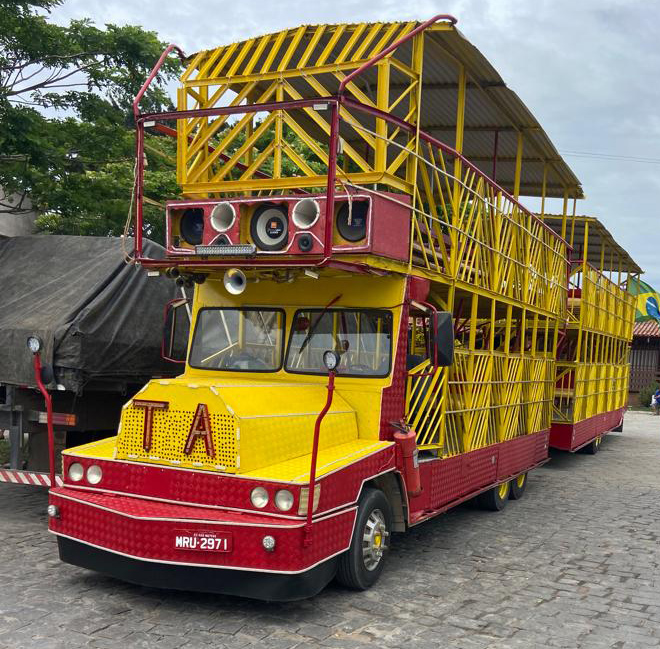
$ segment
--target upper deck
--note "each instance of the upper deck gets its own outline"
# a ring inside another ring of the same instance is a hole
[[[203,269],[232,265],[254,270],[264,266],[323,267],[338,262],[420,274],[469,290],[475,289],[550,314],[563,315],[566,293],[567,245],[519,202],[519,196],[582,198],[581,185],[529,110],[476,48],[455,27],[455,18],[440,16],[425,22],[303,26],[196,53],[188,59],[178,96],[178,111],[156,115],[137,115],[138,139],[144,139],[145,128],[171,132],[162,122],[177,121],[177,179],[188,202],[169,206],[168,259],[160,264]],[[183,215],[195,211],[202,231],[198,241],[183,244]],[[270,230],[251,224],[263,215],[265,203],[280,210],[279,223],[265,216]],[[302,215],[295,213],[297,201],[311,193]],[[138,155],[139,184],[144,170],[142,155]],[[353,222],[353,202],[357,205],[357,226]]]

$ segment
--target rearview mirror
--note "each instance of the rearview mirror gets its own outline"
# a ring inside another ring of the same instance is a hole
[[[163,359],[175,363],[184,364],[186,359],[187,344],[191,318],[190,309],[190,300],[185,298],[179,298],[169,301],[165,308],[164,321],[164,325],[161,354]]]
[[[454,344],[454,331],[452,315],[451,312],[441,311],[436,314],[435,348],[435,357],[437,361],[437,366],[446,367],[453,364]]]

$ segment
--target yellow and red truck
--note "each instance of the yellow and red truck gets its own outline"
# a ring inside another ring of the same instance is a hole
[[[195,286],[192,302],[174,301],[168,311],[168,337],[181,310],[191,308],[192,326],[187,356],[178,377],[152,380],[124,404],[117,435],[63,453],[63,485],[50,491],[49,523],[64,561],[145,585],[195,589],[275,600],[305,598],[318,592],[334,577],[354,589],[371,587],[381,574],[393,532],[402,532],[470,498],[493,511],[524,495],[528,472],[547,460],[555,396],[557,350],[567,327],[572,252],[565,238],[519,202],[520,195],[563,199],[564,205],[583,196],[580,184],[525,105],[446,15],[422,22],[302,26],[186,56],[173,45],[167,49],[142,91],[172,51],[186,63],[176,111],[143,115],[135,102],[137,144],[134,264]],[[177,137],[177,176],[183,198],[168,204],[166,258],[149,258],[141,245],[145,138],[169,135]]]

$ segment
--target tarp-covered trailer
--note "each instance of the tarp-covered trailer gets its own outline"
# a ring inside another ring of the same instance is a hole
[[[27,337],[37,335],[43,342],[42,363],[52,366],[52,379],[47,387],[52,393],[57,450],[93,439],[91,431],[97,436],[117,428],[122,404],[153,376],[177,375],[179,366],[162,358],[163,314],[169,301],[183,296],[174,281],[163,276],[150,276],[143,268],[125,262],[124,249],[131,250],[133,243],[116,238],[36,235],[0,240],[0,431],[9,442],[9,461],[0,470],[0,481],[46,484],[49,476],[40,474],[48,469],[46,416],[43,398],[37,388],[32,356],[26,346]],[[163,250],[154,242],[146,242],[152,254],[160,256]]]

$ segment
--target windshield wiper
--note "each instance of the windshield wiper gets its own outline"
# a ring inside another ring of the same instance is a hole
[[[328,303],[324,308],[315,321],[311,326],[308,334],[301,344],[300,348],[297,353],[297,355],[301,355],[304,350],[314,334],[322,318],[326,313],[330,307],[338,301],[342,296],[342,294],[339,294]]]

